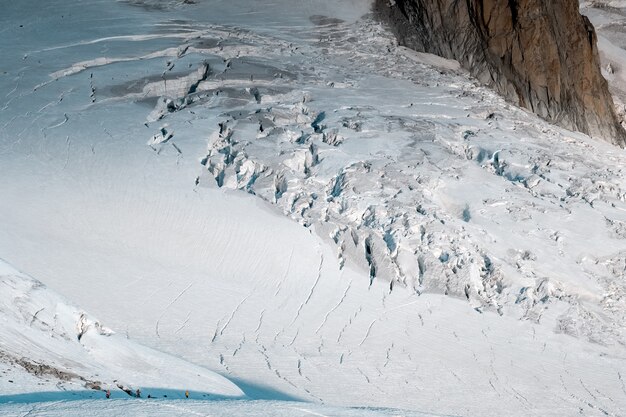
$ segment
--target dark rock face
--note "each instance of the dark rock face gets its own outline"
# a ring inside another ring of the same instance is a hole
[[[577,130],[622,146],[626,145],[626,133],[618,121],[606,81],[601,75],[595,30],[587,18],[580,15],[577,0],[377,0],[376,10],[380,16],[391,22],[401,44],[414,49],[458,60],[462,66],[482,82],[493,87],[508,99],[532,111],[547,120],[572,130]]]

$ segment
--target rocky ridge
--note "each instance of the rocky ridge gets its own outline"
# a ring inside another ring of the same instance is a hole
[[[588,19],[580,14],[577,0],[562,0],[547,2],[536,0],[472,0],[461,2],[450,0],[377,0],[376,10],[381,17],[391,23],[400,43],[415,50],[433,53],[446,58],[455,59],[481,82],[492,87],[510,101],[530,110],[545,119],[568,129],[576,130],[621,146],[626,145],[626,133],[617,118],[607,82],[601,74],[595,29]]]

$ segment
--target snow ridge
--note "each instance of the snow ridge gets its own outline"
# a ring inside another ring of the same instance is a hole
[[[84,397],[102,398],[104,394],[96,392],[108,390],[116,392],[113,396],[134,395],[139,387],[147,396],[152,391],[181,397],[185,389],[198,387],[206,398],[238,398],[243,396],[242,392],[228,380],[212,372],[184,361],[137,344],[116,334],[86,313],[68,303],[38,281],[15,270],[0,260],[0,309],[3,319],[0,323],[0,361],[13,367],[9,370],[14,379],[22,380],[32,376],[40,379],[39,390],[54,388],[64,390],[94,390],[82,392]],[[0,386],[4,395],[21,388],[2,377]]]

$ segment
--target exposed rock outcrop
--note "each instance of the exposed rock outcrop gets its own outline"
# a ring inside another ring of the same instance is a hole
[[[626,145],[626,133],[618,121],[606,80],[601,75],[595,30],[587,18],[579,13],[578,0],[377,0],[376,9],[380,16],[391,22],[401,44],[420,51],[428,52],[456,60],[482,82],[493,87],[508,99],[532,111],[547,120],[569,129],[577,130],[621,146]]]

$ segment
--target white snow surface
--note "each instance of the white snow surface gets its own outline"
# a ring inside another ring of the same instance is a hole
[[[109,400],[103,401],[63,401],[47,403],[20,403],[8,405],[3,408],[3,417],[22,417],[26,414],[31,416],[54,417],[58,416],[69,417],[90,415],[96,417],[116,417],[139,416],[162,417],[187,417],[191,416],[214,417],[268,417],[308,417],[312,416],[329,417],[435,417],[435,415],[411,411],[376,408],[348,408],[309,403],[305,404],[296,402],[259,400],[255,401],[226,401],[172,400],[162,399],[145,399],[137,401]]]
[[[101,344],[94,355],[77,342],[62,341],[72,366],[28,343],[9,351],[90,378],[97,368],[110,379],[127,370],[99,365],[121,347],[141,361],[160,351],[225,375],[252,398],[272,401],[188,403],[171,413],[221,415],[239,406],[243,415],[329,415],[351,415],[352,409],[328,410],[319,405],[393,408],[446,415],[507,416],[623,415],[626,408],[626,321],[626,155],[623,150],[550,125],[505,102],[469,78],[456,63],[398,47],[389,31],[364,14],[369,2],[277,1],[262,6],[256,1],[211,1],[185,2],[78,0],[21,1],[4,5],[0,29],[0,168],[0,257],[99,318],[118,333],[112,336],[92,334]],[[78,402],[78,407],[104,413],[159,415],[182,405],[168,401],[144,407],[145,402]],[[12,401],[3,388],[31,396],[41,381],[5,359],[2,370],[23,375],[18,385],[0,379],[0,402]],[[19,320],[14,307],[6,307],[6,329],[26,330],[43,300],[29,303],[28,314]],[[142,367],[134,371],[156,384],[160,378],[195,383],[183,374],[188,362],[180,362],[181,375],[155,376]],[[31,405],[0,405],[0,411],[25,414]],[[59,416],[72,404],[43,404]],[[393,415],[393,410],[369,410],[361,414]],[[79,310],[72,309],[65,315],[69,327]],[[198,381],[192,392],[213,392]]]
[[[240,398],[245,396],[235,385],[220,375],[172,356],[138,345],[103,325],[81,310],[73,306],[39,282],[13,269],[0,260],[0,309],[3,319],[0,323],[0,359],[3,363],[0,384],[0,402],[18,400],[24,393],[24,384],[41,395],[54,397],[53,391],[83,390],[87,388],[98,392],[84,392],[79,395],[103,398],[105,390],[110,389],[112,398],[129,396],[124,389],[136,394],[136,389],[143,391],[143,395],[164,395],[181,398],[190,387],[198,391],[195,395],[216,398]],[[36,384],[30,381],[34,376],[39,378]]]

